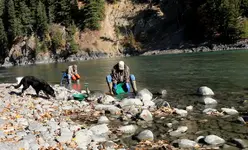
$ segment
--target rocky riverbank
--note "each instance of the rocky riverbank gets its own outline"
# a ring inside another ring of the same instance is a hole
[[[24,150],[53,149],[132,149],[138,148],[149,149],[156,149],[160,148],[167,149],[192,149],[196,148],[201,149],[221,149],[219,148],[231,149],[248,148],[248,131],[246,123],[246,118],[239,114],[237,110],[228,106],[219,110],[209,107],[201,111],[202,113],[196,113],[195,109],[197,109],[193,104],[183,109],[176,108],[176,106],[171,106],[166,100],[166,90],[159,92],[161,95],[156,97],[146,89],[141,90],[135,97],[131,95],[121,100],[99,92],[91,92],[87,99],[81,102],[72,99],[72,94],[78,92],[76,91],[67,89],[58,85],[53,86],[56,92],[56,98],[34,97],[35,92],[31,87],[27,90],[26,95],[22,97],[18,95],[21,89],[5,88],[10,84],[0,84],[0,95],[1,99],[0,104],[0,126],[1,130],[0,135],[0,147],[5,150],[26,149]],[[202,105],[210,106],[217,105],[217,101],[213,98],[214,92],[207,87],[200,87],[197,92],[200,96]],[[244,105],[248,104],[244,101]]]
[[[181,48],[171,48],[156,50],[132,51],[117,53],[116,54],[103,52],[99,51],[91,51],[87,52],[81,51],[76,54],[71,55],[67,58],[63,58],[58,56],[48,55],[37,55],[36,59],[30,59],[28,55],[27,56],[19,57],[17,58],[19,59],[14,62],[8,56],[5,60],[4,64],[1,65],[5,67],[16,65],[40,64],[54,63],[57,62],[66,62],[78,61],[82,61],[94,59],[103,59],[117,57],[141,56],[154,55],[175,54],[186,53],[207,52],[223,51],[234,50],[243,50],[248,49],[248,43],[247,39],[242,41],[238,42],[235,44],[228,44],[224,45],[220,44],[211,44],[205,43],[198,45],[185,45]]]

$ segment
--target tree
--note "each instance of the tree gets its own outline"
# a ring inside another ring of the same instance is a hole
[[[5,58],[8,54],[8,47],[7,43],[8,43],[7,37],[4,26],[2,18],[3,17],[4,7],[4,0],[0,0],[0,63],[3,63]]]
[[[26,6],[25,2],[21,1],[23,2],[20,2],[19,11],[19,18],[17,19],[20,19],[21,27],[23,35],[30,35],[32,31],[32,26],[31,22],[32,24],[31,12],[27,5]]]
[[[241,0],[241,2],[240,6],[241,12],[243,16],[248,17],[248,0]]]
[[[84,9],[85,15],[84,19],[85,17],[84,24],[85,28],[90,28],[88,29],[96,30],[100,29],[100,21],[102,21],[103,20],[105,15],[104,14],[105,7],[104,4],[105,4],[104,0],[92,0],[87,3],[85,8]]]
[[[200,21],[199,25],[203,27],[203,34],[207,37],[211,39],[216,38],[222,42],[233,42],[239,38],[241,34],[241,26],[239,25],[239,21],[238,17],[240,16],[240,0],[207,0],[206,3],[202,4],[198,10],[199,18]],[[220,35],[218,37],[218,39],[216,35]]]
[[[69,25],[72,21],[71,12],[71,0],[57,0],[56,3],[56,22],[62,23],[62,25],[69,26]]]
[[[49,23],[53,23],[55,19],[55,6],[56,8],[55,4],[56,0],[42,0],[44,1],[43,4],[45,5],[47,14],[48,22]]]
[[[7,0],[6,3],[7,19],[8,36],[8,38],[10,42],[14,40],[14,39],[18,34],[19,32],[20,34],[20,30],[17,28],[19,27],[16,16],[14,4],[13,0]]]
[[[1,18],[0,19],[0,63],[3,63],[5,58],[8,54],[8,47],[7,42],[8,44],[7,36],[5,31],[3,22]]]
[[[37,21],[37,31],[38,37],[39,35],[42,39],[44,36],[46,30],[47,32],[48,27],[47,18],[44,4],[40,1],[38,2],[37,11],[37,15],[36,19],[37,17],[36,23]]]

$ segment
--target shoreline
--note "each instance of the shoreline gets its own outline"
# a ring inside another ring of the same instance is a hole
[[[15,65],[8,61],[1,65],[1,67],[23,66],[27,65],[44,64],[59,63],[70,62],[81,61],[79,62],[90,60],[104,59],[113,58],[122,58],[136,56],[143,56],[162,55],[179,54],[183,54],[209,52],[230,51],[248,50],[248,43],[240,43],[242,44],[222,45],[213,45],[212,48],[211,48],[207,46],[198,46],[190,48],[186,48],[178,49],[179,48],[171,49],[151,50],[146,50],[137,52],[133,54],[128,54],[130,53],[124,54],[119,54],[113,55],[108,53],[104,53],[100,51],[87,54],[88,55],[82,54],[78,54],[72,55],[65,59],[59,58],[57,60],[52,57],[45,57],[45,59],[39,58],[34,62],[27,62],[25,61],[16,65]]]
[[[45,99],[41,93],[40,97],[35,97],[35,92],[32,88],[28,88],[24,97],[17,95],[22,89],[14,89],[14,87],[6,88],[10,83],[4,83],[0,85],[0,95],[1,99],[0,104],[1,111],[0,126],[3,130],[0,134],[0,146],[4,149],[8,150],[19,149],[45,149],[62,147],[64,149],[92,149],[98,147],[105,147],[109,149],[121,149],[125,150],[129,149],[149,147],[155,149],[167,147],[169,149],[189,148],[192,149],[196,148],[209,149],[214,148],[219,149],[226,146],[234,148],[246,147],[245,142],[246,142],[244,134],[248,133],[246,129],[245,123],[240,122],[238,126],[230,123],[225,118],[229,116],[239,117],[237,110],[228,107],[223,110],[228,114],[222,113],[216,109],[208,108],[201,109],[202,113],[197,113],[199,118],[195,120],[195,114],[198,108],[193,104],[183,108],[177,108],[169,104],[162,96],[161,99],[155,99],[150,91],[146,89],[139,91],[136,98],[127,98],[120,100],[108,95],[98,93],[92,94],[86,99],[82,101],[74,100],[70,98],[76,91],[67,89],[58,85],[52,86],[56,94],[56,98]],[[206,87],[202,87],[196,92],[202,96],[210,95],[214,95],[213,91]],[[213,99],[205,98],[204,103],[218,103]],[[222,133],[226,129],[231,129],[230,136]],[[218,124],[224,125],[228,128],[217,128]],[[229,139],[241,138],[231,143]],[[203,132],[208,129],[213,132]],[[239,133],[234,134],[237,129],[239,129]],[[205,140],[204,144],[199,139]],[[231,121],[237,121],[234,117]],[[216,123],[217,126],[211,125]],[[212,116],[211,120],[208,116]],[[202,125],[207,123],[207,126]]]

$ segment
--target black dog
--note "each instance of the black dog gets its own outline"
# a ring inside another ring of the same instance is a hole
[[[26,89],[28,89],[30,85],[35,89],[37,96],[39,96],[39,93],[41,90],[47,95],[48,99],[50,94],[51,96],[55,97],[55,93],[53,88],[45,81],[37,78],[33,76],[27,76],[23,77],[19,84],[15,86],[16,85],[13,85],[15,89],[19,88],[22,84],[23,86],[21,94],[22,95]]]

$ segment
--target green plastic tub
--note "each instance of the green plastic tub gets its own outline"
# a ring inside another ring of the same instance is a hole
[[[73,94],[73,96],[74,100],[83,101],[87,96],[83,94],[79,93],[75,93],[77,94]]]
[[[119,83],[117,86],[116,95],[117,93],[117,95],[126,93],[128,92],[124,90],[124,86],[126,86],[124,84],[126,83]]]

